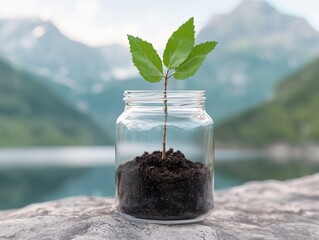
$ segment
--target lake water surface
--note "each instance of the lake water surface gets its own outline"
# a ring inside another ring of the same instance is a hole
[[[21,207],[32,202],[38,202],[56,199],[64,197],[80,195],[101,196],[114,196],[115,184],[114,147],[62,147],[60,148],[10,148],[0,149],[0,209],[5,209]],[[300,159],[288,159],[279,161],[267,158],[258,151],[238,150],[217,150],[215,154],[216,155],[215,168],[215,188],[218,189],[235,186],[251,180],[277,179],[281,180],[293,178],[312,174],[319,171],[319,163],[307,161]]]

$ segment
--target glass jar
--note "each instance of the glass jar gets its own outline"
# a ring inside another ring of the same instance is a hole
[[[213,121],[205,110],[205,91],[166,91],[165,96],[163,91],[124,91],[125,110],[116,121],[116,203],[118,212],[123,216],[131,220],[153,223],[170,224],[190,223],[204,220],[211,212],[214,205],[213,192],[214,188],[213,179],[213,170],[214,154],[212,129]]]

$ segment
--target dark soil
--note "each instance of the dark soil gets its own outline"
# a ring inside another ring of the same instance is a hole
[[[156,151],[150,154],[147,152],[131,161],[119,166],[116,173],[118,201],[118,205],[120,212],[124,213],[137,218],[160,220],[179,220],[195,218],[210,211],[213,207],[212,182],[212,175],[211,170],[201,163],[195,163],[186,159],[182,152],[171,149],[167,151],[165,160],[161,159],[162,151]]]

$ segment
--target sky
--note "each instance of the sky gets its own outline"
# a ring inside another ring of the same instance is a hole
[[[153,43],[156,47],[163,48],[163,39],[167,39],[174,30],[180,25],[192,16],[194,16],[196,29],[198,31],[205,25],[214,14],[222,14],[231,12],[242,0],[136,0],[0,0],[0,18],[33,17],[39,17],[45,20],[50,20],[54,22],[62,32],[71,38],[85,43],[92,46],[116,43],[127,45],[127,41],[126,34],[130,34],[140,36],[144,39]],[[268,2],[282,12],[288,14],[305,18],[313,27],[319,31],[319,19],[318,14],[319,4],[319,0],[268,0]]]

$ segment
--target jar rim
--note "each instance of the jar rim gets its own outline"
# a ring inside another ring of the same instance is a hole
[[[163,98],[164,96],[165,91],[163,90],[125,90],[124,93],[124,100],[128,98],[132,99],[133,98],[152,98],[150,99],[159,98]],[[172,99],[179,98],[177,99],[184,98],[201,98],[206,99],[205,96],[206,91],[204,90],[167,90],[166,93],[166,97]]]
[[[206,99],[205,94],[205,90],[167,90],[165,95],[165,90],[125,90],[124,93],[124,100],[129,100],[127,99],[134,100],[162,100],[166,97],[167,100],[179,100],[183,99],[186,100],[197,99],[204,100]]]
[[[170,90],[166,91],[166,95],[164,90],[125,90],[124,93],[124,101],[126,102],[126,106],[140,106],[148,104],[154,106],[158,105],[162,107],[165,101],[168,105],[179,106],[184,106],[191,107],[189,106],[198,107],[203,107],[206,99],[204,90]]]
[[[204,93],[204,95],[206,91],[204,90],[168,90],[165,92],[170,93],[195,93],[193,94],[198,93],[198,94],[200,93]],[[156,93],[164,93],[164,90],[126,90],[125,89],[124,94],[127,93],[149,93],[153,92]]]

